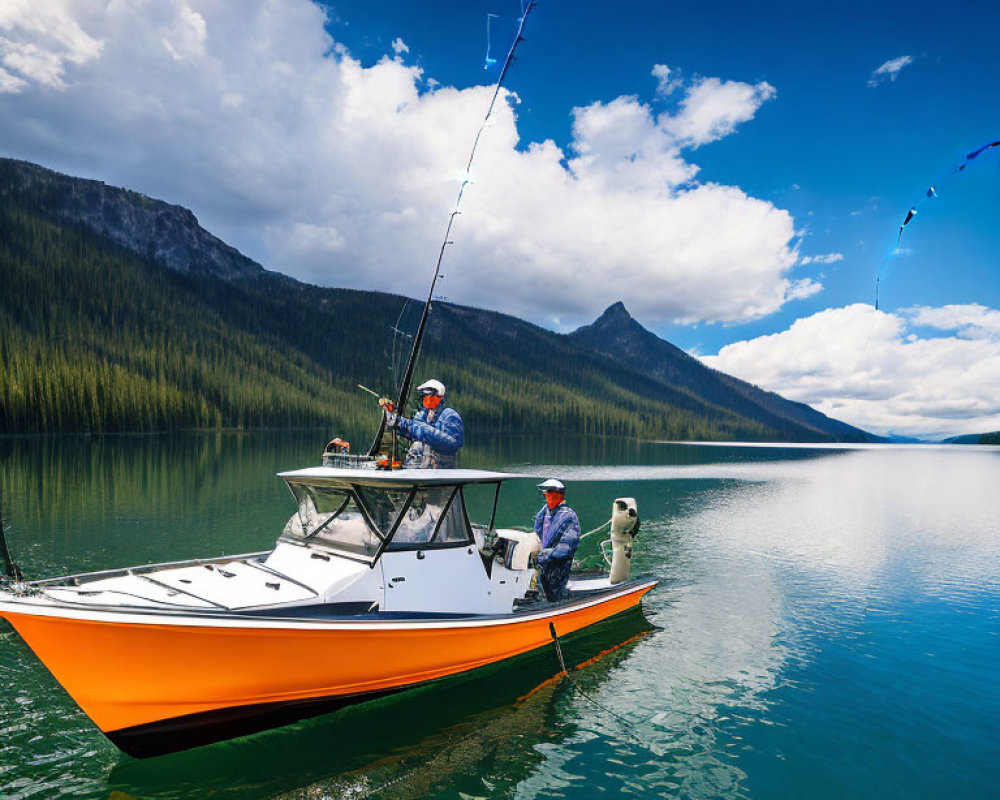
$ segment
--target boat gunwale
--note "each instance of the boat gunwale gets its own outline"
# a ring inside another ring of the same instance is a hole
[[[96,604],[71,606],[60,601],[31,602],[32,595],[5,599],[0,592],[0,617],[13,614],[37,617],[59,618],[101,624],[136,625],[233,629],[256,628],[271,630],[311,631],[362,630],[390,630],[489,627],[552,619],[641,591],[643,595],[660,583],[658,578],[648,576],[627,581],[560,604],[544,606],[537,609],[530,606],[505,614],[468,615],[428,618],[424,617],[380,619],[371,615],[349,615],[326,618],[300,618],[197,609],[187,609],[180,615],[172,610],[136,607],[110,609]]]

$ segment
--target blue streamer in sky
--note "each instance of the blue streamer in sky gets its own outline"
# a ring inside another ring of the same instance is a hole
[[[879,286],[882,269],[890,257],[900,252],[902,237],[905,229],[918,213],[919,207],[924,203],[939,197],[939,190],[938,185],[932,185],[927,189],[924,197],[908,210],[899,228],[896,249],[881,262],[876,278],[875,309],[879,310]],[[1000,139],[987,143],[967,154],[962,162],[951,171],[952,176],[965,170],[968,165],[984,152],[996,147],[1000,147]]]
[[[964,170],[968,163],[973,160],[983,152],[994,147],[1000,146],[1000,139],[987,144],[968,154],[967,155],[964,162],[960,166],[956,168],[956,172]]]
[[[491,33],[490,29],[491,25],[491,18],[498,18],[497,14],[487,13],[486,22],[486,53],[484,66],[484,70],[488,70],[491,66],[495,66],[497,62],[496,58],[491,58],[490,54],[491,44]]]

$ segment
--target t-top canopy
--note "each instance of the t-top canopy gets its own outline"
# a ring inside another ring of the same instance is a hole
[[[394,470],[348,469],[332,467],[311,467],[303,469],[278,473],[279,477],[291,482],[325,486],[335,486],[366,485],[386,488],[393,487],[431,486],[497,483],[505,480],[530,477],[526,475],[467,469],[404,469]]]

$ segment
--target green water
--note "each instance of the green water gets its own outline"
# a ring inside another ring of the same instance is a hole
[[[585,529],[605,521],[614,496],[636,496],[643,522],[635,570],[655,573],[664,581],[636,613],[566,643],[578,686],[561,678],[551,651],[267,733],[144,762],[125,757],[103,738],[5,623],[0,623],[0,797],[465,798],[599,797],[882,798],[998,797],[994,776],[1000,760],[1000,492],[1000,450],[975,448],[876,448],[852,450],[705,447],[556,439],[484,441],[466,450],[463,464],[563,478]],[[15,557],[30,577],[269,548],[294,506],[276,471],[317,463],[323,432],[290,433],[0,440],[0,479]],[[502,525],[528,525],[539,504],[533,478],[506,487],[498,520]]]

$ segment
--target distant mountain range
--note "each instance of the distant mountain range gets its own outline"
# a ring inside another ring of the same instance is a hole
[[[944,443],[951,444],[972,444],[995,445],[1000,445],[1000,431],[978,434],[971,434],[953,437],[944,440]]]
[[[264,271],[263,267],[202,228],[191,211],[181,206],[169,204],[132,191],[108,186],[100,181],[72,178],[27,162],[0,159],[0,202],[27,203],[54,221],[64,224],[82,224],[96,234],[128,250],[179,272],[212,275],[229,280],[255,275]]]
[[[569,336],[581,345],[605,354],[639,372],[718,407],[738,413],[752,413],[753,418],[778,429],[794,425],[803,430],[821,432],[839,441],[856,441],[864,432],[847,424],[828,417],[805,404],[794,402],[708,367],[678,348],[647,330],[631,317],[621,301],[609,307],[593,324],[578,329]]]
[[[390,294],[315,287],[265,269],[200,227],[191,211],[95,181],[72,178],[25,162],[0,160],[0,432],[162,430],[193,427],[276,427],[326,425],[335,430],[371,430],[378,411],[355,386],[360,382],[387,393],[395,383],[410,340],[392,329],[414,330],[421,304]],[[418,374],[444,379],[470,430],[569,433],[694,440],[873,441],[878,437],[707,367],[641,326],[616,302],[593,323],[564,336],[504,314],[451,304],[435,304]]]

